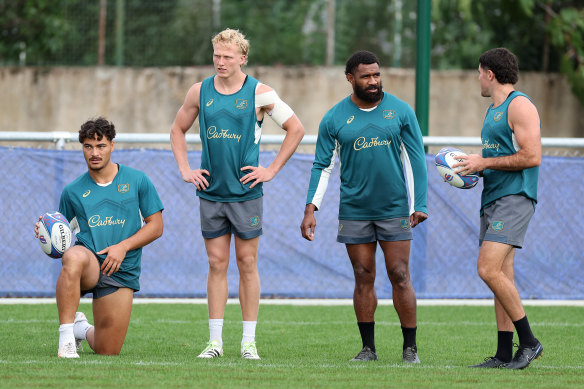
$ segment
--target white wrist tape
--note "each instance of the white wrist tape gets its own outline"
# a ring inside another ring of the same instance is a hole
[[[293,110],[283,101],[282,101],[274,90],[268,92],[262,93],[255,96],[255,107],[261,107],[271,105],[273,105],[273,108],[268,114],[276,124],[277,123],[281,128],[288,119],[294,115]]]

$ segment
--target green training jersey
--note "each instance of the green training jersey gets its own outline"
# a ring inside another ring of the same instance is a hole
[[[77,241],[95,253],[120,242],[134,235],[143,226],[143,219],[163,209],[163,205],[150,179],[141,171],[122,165],[118,165],[119,169],[113,181],[106,186],[98,185],[87,172],[65,187],[61,195],[59,211],[70,221],[76,218],[79,226],[79,230],[76,235]],[[123,285],[138,291],[140,287],[139,282],[142,248],[138,248],[127,253],[118,271],[110,276]],[[101,266],[107,255],[97,255]]]
[[[255,92],[258,81],[252,77],[247,76],[241,89],[232,95],[223,95],[214,88],[214,75],[202,81],[200,93],[200,101],[199,122],[202,145],[202,152],[201,169],[209,170],[210,176],[205,176],[209,183],[209,187],[203,191],[197,190],[197,195],[210,201],[225,202],[236,202],[250,200],[262,197],[263,193],[261,183],[250,189],[251,181],[245,185],[238,180],[251,171],[241,171],[242,166],[259,166],[259,150],[261,134],[261,123],[257,120],[255,104]]]
[[[510,195],[522,195],[537,202],[538,177],[539,167],[530,168],[516,171],[508,171],[488,169],[483,170],[483,182],[484,186],[481,201],[481,211],[498,199]],[[502,104],[493,108],[493,104],[488,108],[481,132],[482,148],[482,156],[485,158],[507,156],[515,154],[519,149],[514,133],[508,123],[508,107],[512,100],[519,96],[529,97],[519,91],[513,91]]]
[[[315,155],[306,203],[312,203],[319,209],[328,184],[328,180],[337,154],[340,161],[340,193],[339,220],[380,220],[399,217],[407,217],[415,211],[427,212],[427,170],[422,136],[415,114],[408,104],[394,96],[385,92],[381,101],[373,110],[364,110],[357,107],[352,101],[350,96],[342,100],[326,113],[320,124]]]

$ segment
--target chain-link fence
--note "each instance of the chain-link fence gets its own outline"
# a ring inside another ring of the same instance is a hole
[[[264,185],[264,234],[260,240],[259,263],[263,297],[351,298],[353,291],[353,274],[344,246],[336,242],[339,190],[338,167],[333,172],[323,204],[317,215],[316,241],[309,242],[301,238],[300,229],[313,155],[296,153],[274,179]],[[0,211],[4,218],[1,235],[6,243],[0,257],[0,296],[54,296],[56,278],[60,270],[60,262],[49,258],[42,252],[33,233],[33,223],[41,213],[57,208],[62,187],[87,170],[80,151],[0,147],[0,172],[5,184],[0,195]],[[581,247],[581,233],[584,229],[584,212],[576,200],[584,190],[584,158],[544,157],[540,172],[539,201],[522,250],[516,253],[516,282],[522,297],[541,299],[584,299],[584,256]],[[488,298],[492,294],[477,275],[476,268],[479,211],[481,184],[471,190],[461,190],[444,183],[434,167],[433,155],[428,154],[428,220],[414,229],[411,259],[412,278],[418,298]],[[200,229],[198,201],[191,186],[181,180],[171,151],[146,149],[118,150],[112,156],[113,161],[144,170],[154,183],[164,204],[165,231],[162,237],[144,249],[140,296],[205,297],[208,264]],[[382,256],[378,250],[377,292],[380,298],[391,298],[391,286],[386,276]],[[237,296],[238,273],[232,256],[228,275],[230,296]],[[273,160],[275,153],[263,151],[260,162],[264,167]],[[192,166],[200,165],[200,152],[192,151],[188,155]]]
[[[341,63],[355,50],[365,48],[377,52],[384,63],[411,67],[415,65],[416,2],[387,2],[383,0],[371,0],[358,2],[336,1],[335,13],[330,13],[329,0],[266,0],[260,3],[254,0],[65,0],[38,1],[12,0],[4,4],[0,1],[0,11],[6,15],[0,18],[0,31],[4,39],[0,44],[0,66],[84,66],[107,65],[140,67],[151,66],[192,66],[208,64],[212,57],[211,37],[226,27],[240,29],[252,43],[249,61],[250,65],[298,64],[319,65]],[[332,63],[327,58],[327,18],[334,18],[334,49],[331,55]],[[387,23],[388,20],[400,20],[399,27]]]

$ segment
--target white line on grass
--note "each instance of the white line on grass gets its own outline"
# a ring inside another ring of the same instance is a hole
[[[265,305],[287,305],[310,306],[344,306],[353,304],[352,299],[261,299],[260,304]],[[493,306],[493,299],[418,299],[416,303],[420,306]],[[207,304],[207,300],[203,298],[135,298],[133,304]],[[584,306],[584,300],[522,300],[524,306]],[[0,305],[21,304],[56,304],[55,298],[0,298]],[[392,305],[391,299],[379,299],[378,305]],[[229,298],[227,304],[239,304],[238,298]],[[90,304],[93,300],[90,298],[82,298],[80,302]]]
[[[179,320],[159,319],[152,321],[143,320],[139,318],[132,319],[132,325],[144,325],[161,324],[182,325],[207,324],[208,320]],[[261,322],[264,326],[269,325],[278,326],[282,325],[293,326],[313,326],[326,324],[327,325],[338,325],[343,326],[347,325],[347,321],[314,322],[308,321],[296,321],[292,322],[284,321],[265,320]],[[453,324],[467,326],[492,326],[492,323],[488,322],[456,321],[442,322],[419,321],[417,325],[426,326],[452,326]],[[24,320],[11,318],[0,319],[0,325],[18,324],[17,325],[34,323],[47,324],[54,324],[58,323],[57,319],[53,320],[46,320],[26,319]],[[533,322],[532,325],[538,327],[560,327],[564,328],[573,327],[584,327],[584,323],[550,322]],[[399,322],[376,321],[376,325],[381,326],[400,326]],[[235,324],[240,322],[237,320],[225,320],[224,324]]]

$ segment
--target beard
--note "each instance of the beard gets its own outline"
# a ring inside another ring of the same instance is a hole
[[[377,87],[373,87],[361,88],[355,83],[354,90],[356,96],[360,99],[370,103],[378,102],[382,99],[383,95],[382,83],[380,82]],[[368,92],[373,89],[377,89],[376,93]]]

